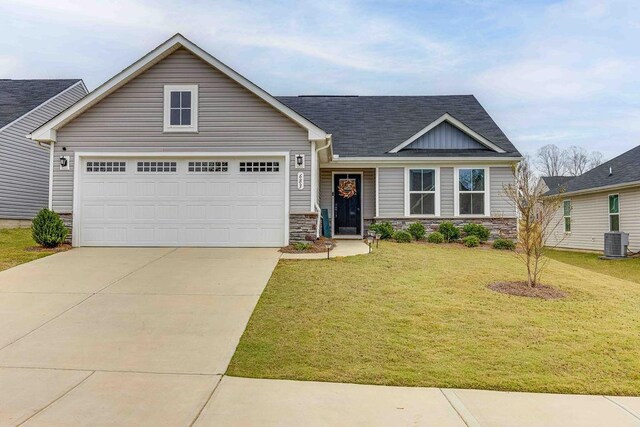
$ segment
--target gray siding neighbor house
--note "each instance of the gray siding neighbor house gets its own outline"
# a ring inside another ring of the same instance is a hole
[[[53,144],[52,206],[71,228],[74,246],[280,246],[322,235],[321,218],[325,209],[331,235],[338,238],[361,238],[374,221],[391,221],[398,228],[419,220],[432,229],[445,219],[460,224],[476,221],[487,225],[495,236],[515,237],[516,214],[502,193],[503,185],[512,181],[511,165],[522,156],[473,96],[312,96],[274,97],[178,33],[46,124],[32,131],[30,138],[39,143]]]
[[[558,224],[549,235],[548,245],[562,248],[603,251],[604,241],[604,233],[611,231],[621,231],[629,233],[629,251],[640,251],[640,145],[581,175],[571,179],[549,190],[546,194],[561,194],[563,203],[557,214],[554,223]]]
[[[30,220],[41,209],[49,205],[50,159],[51,152],[47,144],[38,145],[26,137],[31,131],[45,123],[86,95],[87,91],[82,81],[77,79],[61,80],[18,80],[0,79],[0,221],[9,225],[18,224],[23,220]]]

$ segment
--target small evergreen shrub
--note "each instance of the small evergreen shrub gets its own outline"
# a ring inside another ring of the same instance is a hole
[[[460,236],[460,231],[452,222],[446,221],[440,224],[438,230],[443,236],[445,242],[449,242],[457,240]]]
[[[463,228],[463,232],[468,236],[476,236],[482,242],[486,242],[490,236],[490,232],[488,228],[480,224],[468,223]]]
[[[31,229],[33,239],[40,245],[47,248],[52,248],[57,246],[64,242],[69,232],[69,231],[58,214],[44,207],[36,216],[33,220]]]
[[[402,230],[397,230],[393,235],[394,240],[395,240],[399,243],[408,243],[412,241],[412,235],[408,231]]]
[[[425,228],[423,224],[419,222],[415,222],[415,223],[410,224],[408,228],[408,232],[412,235],[415,240],[422,240],[426,237],[426,232]]]
[[[375,223],[369,226],[369,230],[381,235],[381,239],[389,239],[393,237],[394,233],[393,227],[390,222],[381,222],[379,223]]]
[[[475,247],[479,246],[480,242],[480,240],[477,236],[473,235],[465,236],[462,240],[464,245],[468,247]]]
[[[499,238],[499,239],[494,240],[492,246],[494,249],[503,250],[515,250],[516,245],[515,244],[512,240],[508,239]]]
[[[307,242],[297,242],[293,245],[296,251],[304,251],[308,250],[312,248],[312,244]]]
[[[428,243],[433,243],[438,244],[443,243],[445,239],[442,233],[436,231],[436,232],[431,233],[427,238]]]

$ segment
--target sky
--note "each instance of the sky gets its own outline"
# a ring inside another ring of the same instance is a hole
[[[421,1],[413,0],[362,1],[354,0],[267,1],[141,0],[0,0],[0,78],[83,78],[90,91],[178,32],[273,95],[327,94],[336,95],[419,95],[474,94],[521,152],[533,155],[539,147],[552,143],[564,148],[574,145],[603,152],[608,159],[640,144],[640,7],[635,0],[502,1],[498,0]]]

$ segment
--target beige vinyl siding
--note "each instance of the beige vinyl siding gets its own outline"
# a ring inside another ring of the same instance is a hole
[[[359,172],[363,173],[362,190],[363,219],[373,219],[375,216],[375,169],[352,170],[338,169],[320,169],[320,185],[319,189],[320,199],[320,205],[321,209],[328,209],[329,217],[332,218],[333,210],[332,204],[333,200],[332,188],[333,190],[332,177],[332,173],[346,173]]]
[[[295,212],[309,212],[311,208],[311,145],[308,139],[307,131],[216,69],[182,48],[170,55],[116,91],[61,129],[57,133],[56,155],[62,155],[62,147],[66,148],[64,155],[70,155],[72,162],[75,151],[159,152],[222,152],[273,151],[290,153],[290,211]],[[165,84],[197,84],[199,88],[199,102],[198,133],[163,133],[163,101]],[[54,168],[54,210],[68,213],[72,211],[73,195],[73,164],[68,172]],[[302,170],[294,168],[295,154],[305,154],[306,168]],[[304,190],[297,190],[297,175],[301,170],[305,175]]]
[[[504,191],[504,187],[507,185],[515,182],[511,167],[490,167],[490,198],[491,216],[500,217],[516,217],[516,212],[515,207],[507,198]]]
[[[440,212],[442,217],[452,217],[454,214],[454,167],[440,167],[440,195],[441,201]]]
[[[48,207],[50,150],[47,144],[40,145],[25,136],[64,110],[86,95],[86,91],[82,83],[78,83],[39,106],[0,132],[0,218],[23,219],[32,219],[41,208]]]
[[[562,200],[571,200],[572,205],[571,218],[571,233],[564,233],[562,205],[557,212],[552,224],[553,232],[549,232],[548,246],[556,246],[560,248],[594,250],[602,251],[604,244],[604,233],[609,232],[608,194],[619,194],[620,218],[620,230],[630,234],[630,250],[635,251],[640,250],[640,188],[611,191],[574,196],[568,195]]]
[[[379,173],[378,186],[378,199],[379,207],[378,211],[379,217],[400,217],[404,216],[404,206],[405,188],[404,184],[405,168],[381,168],[378,169]]]

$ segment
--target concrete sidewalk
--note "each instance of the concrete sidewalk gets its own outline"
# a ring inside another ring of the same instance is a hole
[[[283,426],[332,426],[336,425],[365,426],[554,426],[640,426],[640,397],[613,397],[525,393],[410,387],[397,387],[227,377],[223,378],[195,424],[200,427],[217,425],[234,426],[274,425]]]
[[[369,253],[369,246],[360,239],[354,240],[343,239],[345,240],[338,240],[335,242],[335,246],[329,253],[330,258],[342,257],[366,254]],[[327,259],[327,252],[323,252],[321,253],[283,253],[281,257],[283,259]]]

